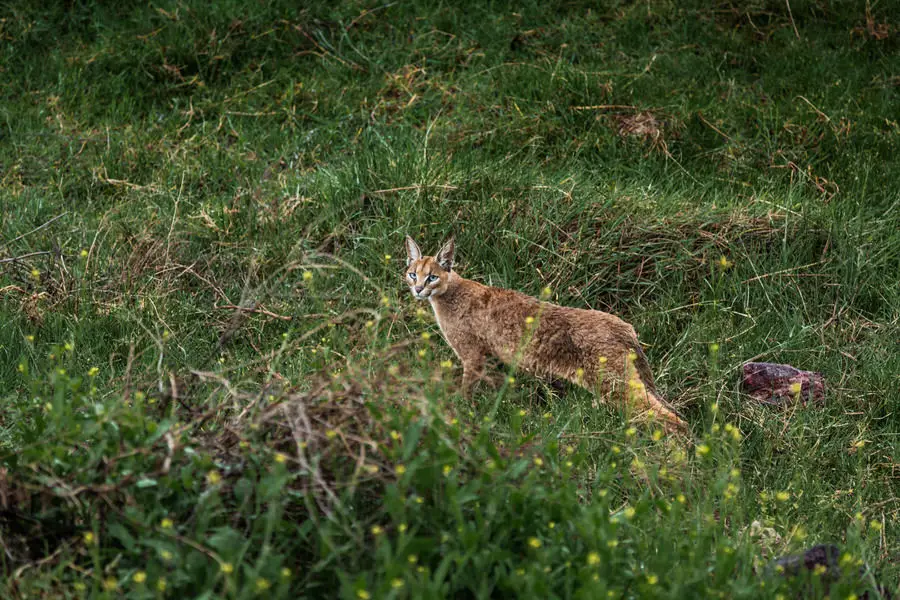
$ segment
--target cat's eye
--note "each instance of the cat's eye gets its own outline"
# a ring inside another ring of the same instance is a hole
[[[416,274],[412,272],[411,272],[407,274],[409,275],[408,276],[411,280],[416,281]]]
[[[427,279],[428,282],[432,282],[437,280],[440,278],[436,275],[432,274],[433,275],[429,275]]]

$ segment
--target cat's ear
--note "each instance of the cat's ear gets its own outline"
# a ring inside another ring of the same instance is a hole
[[[452,235],[449,240],[445,243],[436,255],[436,260],[443,269],[449,273],[452,269],[452,265],[454,260],[455,246],[455,239]]]
[[[417,244],[411,237],[407,235],[405,241],[406,248],[407,254],[407,265],[421,258],[421,251]]]

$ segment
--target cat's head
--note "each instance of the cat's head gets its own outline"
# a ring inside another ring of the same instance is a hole
[[[435,297],[445,292],[450,281],[455,248],[453,236],[448,240],[435,256],[423,256],[417,244],[411,237],[406,236],[407,264],[404,274],[404,278],[412,293],[418,300],[425,300],[431,297]]]

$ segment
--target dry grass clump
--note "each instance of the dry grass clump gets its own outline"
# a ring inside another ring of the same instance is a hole
[[[393,472],[383,451],[397,440],[396,421],[407,422],[413,418],[427,424],[436,419],[449,421],[451,408],[436,404],[428,393],[442,383],[439,373],[409,372],[390,360],[406,348],[406,342],[390,348],[364,364],[352,365],[339,373],[320,372],[301,391],[293,389],[267,394],[268,404],[252,418],[246,418],[246,410],[232,422],[223,435],[233,435],[232,443],[216,445],[235,447],[234,442],[251,437],[262,440],[267,448],[276,453],[276,460],[295,463],[304,476],[297,479],[299,487],[314,497],[320,509],[327,513],[337,503],[342,490],[352,491],[363,482],[383,479]]]
[[[668,147],[664,133],[664,124],[654,113],[647,111],[639,111],[634,113],[614,115],[613,120],[616,126],[618,134],[622,137],[637,137],[650,146],[651,150],[660,151],[664,154],[668,154]]]

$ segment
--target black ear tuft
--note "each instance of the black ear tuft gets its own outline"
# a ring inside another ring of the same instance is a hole
[[[449,240],[445,243],[436,255],[436,259],[439,265],[446,271],[451,272],[453,263],[455,251],[455,239],[452,235]]]
[[[407,265],[421,258],[421,251],[419,247],[416,243],[411,237],[407,235],[405,241],[406,248],[407,254]]]

